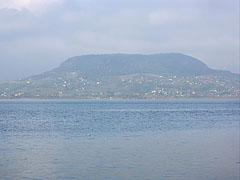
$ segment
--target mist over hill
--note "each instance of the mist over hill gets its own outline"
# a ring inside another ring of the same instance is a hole
[[[190,56],[177,53],[163,53],[161,54],[144,55],[140,54],[113,54],[91,55],[78,56],[70,58],[64,62],[58,67],[50,71],[18,81],[2,84],[0,86],[0,98],[69,98],[92,99],[107,99],[111,98],[138,99],[185,98],[239,98],[239,75],[228,71],[216,70],[210,68],[199,60]]]

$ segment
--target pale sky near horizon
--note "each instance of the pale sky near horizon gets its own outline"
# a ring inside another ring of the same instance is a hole
[[[4,82],[17,79],[44,72],[56,67],[69,57],[86,54],[121,53],[139,53],[143,54],[177,52],[192,56],[199,59],[212,68],[226,70],[239,73],[239,0],[130,0],[0,0],[0,82]]]

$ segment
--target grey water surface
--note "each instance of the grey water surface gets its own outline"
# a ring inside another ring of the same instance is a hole
[[[85,180],[190,180],[238,180],[240,176],[239,168],[240,164],[239,155],[239,120],[240,116],[239,101],[235,100],[222,100],[212,101],[202,100],[196,101],[190,100],[166,101],[154,100],[114,100],[110,101],[78,100],[0,100],[0,180],[16,179],[31,180],[66,180],[70,179]]]

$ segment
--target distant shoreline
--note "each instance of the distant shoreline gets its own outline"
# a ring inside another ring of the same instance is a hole
[[[164,100],[162,101],[169,100],[177,101],[186,100],[197,100],[201,101],[217,100],[221,101],[222,100],[236,100],[240,101],[240,97],[238,98],[161,98],[149,99],[145,98],[139,99],[140,98],[136,99],[132,98],[133,99],[116,98],[104,98],[106,99],[92,98],[85,99],[77,98],[0,98],[0,101],[5,100],[71,100],[94,101],[113,101],[117,100],[122,101],[132,101],[130,100],[137,101],[159,101]]]

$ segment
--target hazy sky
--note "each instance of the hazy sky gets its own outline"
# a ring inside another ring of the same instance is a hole
[[[72,56],[87,54],[112,53],[140,53],[144,54],[170,52],[177,52],[193,56],[205,62],[209,67],[219,69],[229,70],[233,72],[239,72],[239,0],[0,0],[0,82],[17,79],[46,71],[58,66],[63,61]]]

